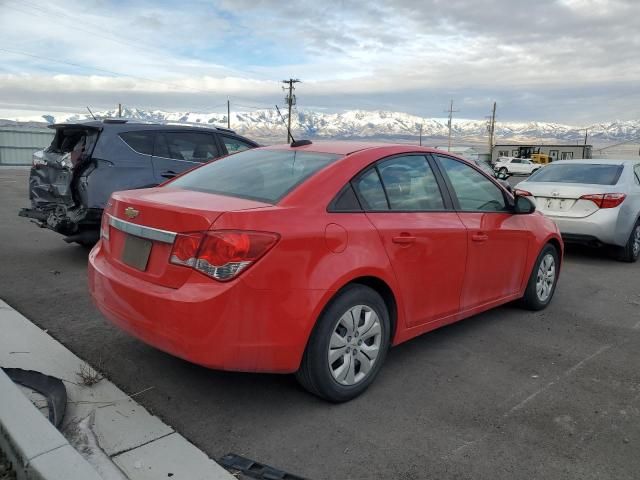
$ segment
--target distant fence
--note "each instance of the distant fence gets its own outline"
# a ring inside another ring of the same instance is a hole
[[[28,128],[0,127],[0,165],[31,165],[33,152],[40,150],[49,146],[55,133],[53,130],[46,128]]]

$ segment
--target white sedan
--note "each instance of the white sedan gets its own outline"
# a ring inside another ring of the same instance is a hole
[[[542,167],[542,165],[533,162],[527,159],[523,159],[512,157],[499,157],[493,169],[498,173],[504,175],[504,174],[517,175],[529,175]]]
[[[574,160],[554,162],[526,180],[518,184],[515,190],[519,195],[528,197],[534,201],[538,210],[555,221],[559,228],[565,242],[575,242],[596,245],[604,244],[616,246],[621,260],[634,263],[640,256],[640,160],[594,160]]]

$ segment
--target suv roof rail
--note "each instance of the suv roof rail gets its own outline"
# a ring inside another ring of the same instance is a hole
[[[103,118],[103,123],[112,124],[123,124],[128,122],[128,120],[127,119],[117,118],[105,118],[104,120]]]

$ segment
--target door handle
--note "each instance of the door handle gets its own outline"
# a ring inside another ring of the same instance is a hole
[[[169,179],[174,177],[177,175],[176,172],[172,171],[166,171],[162,173],[161,172],[161,177]]]
[[[480,232],[472,235],[472,240],[475,242],[484,242],[488,240],[490,238],[489,237],[486,233]]]
[[[398,236],[392,237],[392,242],[397,244],[404,245],[409,245],[415,243],[416,239],[416,237],[408,235],[402,235]]]

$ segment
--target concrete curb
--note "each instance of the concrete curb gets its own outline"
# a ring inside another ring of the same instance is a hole
[[[0,369],[0,447],[7,455],[14,466],[18,479],[41,480],[51,479],[84,480],[101,480],[100,476],[89,464],[69,443],[57,429],[53,426],[21,391],[17,385]]]
[[[34,370],[60,379],[65,383],[68,399],[66,412],[61,429],[66,438],[44,417],[22,391],[2,372],[0,379],[0,445],[11,455],[17,470],[29,469],[29,474],[17,477],[32,480],[123,480],[153,480],[170,477],[174,480],[235,480],[233,476],[172,428],[153,415],[107,379],[103,379],[90,387],[78,383],[77,373],[86,363],[7,304],[0,299],[0,366]],[[78,474],[63,472],[62,468],[77,469]]]

